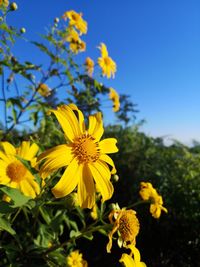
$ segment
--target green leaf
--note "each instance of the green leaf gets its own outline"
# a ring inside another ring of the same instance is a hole
[[[24,195],[17,189],[4,186],[0,188],[1,191],[3,192],[13,200],[14,204],[11,204],[11,207],[14,208],[24,206],[31,198]]]
[[[7,231],[8,232],[12,235],[14,235],[17,233],[15,231],[11,226],[10,222],[8,221],[4,218],[0,217],[0,229],[3,230]]]

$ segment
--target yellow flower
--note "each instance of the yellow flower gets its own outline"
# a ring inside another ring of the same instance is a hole
[[[167,213],[168,212],[166,208],[164,207],[163,206],[163,201],[162,196],[160,196],[157,192],[155,188],[153,188],[152,184],[147,182],[141,182],[140,184],[141,188],[139,193],[143,200],[148,201],[146,200],[150,200],[151,201],[150,208],[150,212],[154,218],[159,218],[161,214],[161,210],[162,210]]]
[[[79,30],[81,34],[86,34],[87,32],[87,23],[82,17],[82,13],[78,13],[73,10],[69,11],[68,11],[63,14],[63,19],[65,20],[69,19],[69,26],[73,26],[78,30]]]
[[[89,57],[87,57],[85,63],[86,71],[88,72],[89,76],[93,76],[92,75],[94,71],[94,61]]]
[[[9,1],[7,0],[0,0],[0,7],[8,7],[9,3]]]
[[[135,245],[136,241],[136,236],[138,235],[140,226],[139,227],[139,222],[136,216],[136,212],[133,210],[118,209],[120,210],[113,210],[109,215],[109,220],[112,225],[113,223],[113,228],[111,232],[109,234],[108,233],[109,241],[107,245],[107,252],[111,252],[112,244],[112,238],[115,232],[119,230],[121,240],[123,244],[123,246],[127,246],[127,244],[131,244]],[[116,220],[113,220],[113,216],[114,218]]]
[[[83,113],[73,104],[67,105],[69,106],[64,105],[57,108],[57,110],[51,110],[57,118],[66,136],[69,140],[69,143],[57,146],[46,151],[38,157],[39,161],[46,159],[40,171],[42,177],[45,178],[59,168],[68,166],[59,181],[52,190],[53,194],[57,198],[63,197],[69,194],[78,186],[78,201],[80,206],[84,208],[92,208],[95,203],[95,186],[97,186],[102,196],[102,201],[110,199],[113,193],[113,186],[110,180],[112,174],[117,173],[112,159],[106,154],[118,152],[116,145],[117,140],[113,138],[108,138],[101,141],[100,140],[104,132],[102,118],[99,112],[94,115],[89,116],[89,125],[88,130],[86,130]],[[112,170],[109,169],[108,165],[112,166]]]
[[[101,52],[101,57],[98,58],[98,63],[102,70],[103,74],[103,76],[107,76],[105,77],[110,78],[112,75],[113,79],[116,71],[116,63],[111,59],[113,58],[109,57],[106,45],[103,43],[102,42],[99,48]]]
[[[126,266],[124,267],[146,267],[146,264],[145,263],[140,261],[140,253],[138,249],[133,245],[131,245],[127,247],[131,249],[131,253],[130,255],[125,253],[123,253],[121,259],[118,261],[121,262]],[[132,253],[134,257],[134,258],[133,260]]]
[[[66,38],[65,39],[66,41],[70,43],[70,45],[69,46],[71,51],[76,54],[79,52],[82,52],[86,50],[86,43],[80,39],[78,32],[76,31],[72,28],[70,28]]]
[[[51,91],[47,85],[45,84],[40,84],[37,89],[36,89],[39,94],[44,97],[48,97],[51,93]]]
[[[113,111],[116,112],[119,110],[120,106],[119,96],[117,92],[112,88],[110,88],[109,99],[111,99],[113,102]]]
[[[83,259],[82,255],[83,254],[78,252],[80,251],[76,250],[72,252],[71,252],[67,258],[67,265],[70,267],[86,267],[88,266],[87,261]]]
[[[0,150],[0,184],[6,185],[6,186],[19,189],[23,194],[30,197],[35,198],[37,194],[39,194],[40,190],[39,186],[31,172],[27,169],[23,163],[17,159],[17,156],[25,160],[34,161],[37,152],[39,148],[34,142],[31,146],[29,141],[23,141],[20,147],[16,148],[8,142],[1,142],[1,146],[2,146],[4,151]]]

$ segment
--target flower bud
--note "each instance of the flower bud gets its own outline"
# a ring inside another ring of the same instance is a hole
[[[17,4],[14,2],[10,4],[10,10],[12,11],[16,11],[18,8]]]
[[[21,34],[22,34],[26,33],[26,29],[24,27],[20,29]]]
[[[54,23],[59,23],[59,18],[56,17],[54,20]]]

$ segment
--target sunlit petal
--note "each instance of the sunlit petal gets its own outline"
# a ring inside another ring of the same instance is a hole
[[[116,145],[117,141],[115,138],[107,138],[105,139],[100,142],[99,141],[99,146],[101,150],[101,152],[106,154],[118,152],[118,149]]]

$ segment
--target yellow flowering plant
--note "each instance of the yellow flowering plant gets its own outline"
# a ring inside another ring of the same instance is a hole
[[[19,30],[9,26],[6,22],[8,1],[0,1],[2,17],[0,24],[0,32],[2,33],[0,61],[0,73],[2,80],[2,86],[1,90],[3,107],[3,114],[0,129],[0,205],[0,266],[60,266],[83,267],[90,266],[90,260],[78,246],[80,239],[92,242],[97,232],[106,238],[107,245],[102,249],[112,254],[113,247],[117,244],[113,241],[117,236],[120,252],[115,262],[120,262],[126,266],[146,266],[140,259],[140,253],[136,245],[136,238],[140,232],[139,211],[135,209],[137,202],[120,209],[117,203],[113,209],[112,198],[115,193],[115,184],[119,179],[113,158],[119,153],[118,140],[113,136],[106,136],[106,127],[104,123],[105,110],[104,102],[109,103],[109,109],[114,111],[121,120],[127,122],[127,112],[134,112],[133,106],[125,96],[120,96],[116,90],[103,84],[102,80],[98,81],[95,77],[100,74],[101,78],[114,78],[117,69],[117,65],[108,52],[107,46],[101,42],[97,50],[100,55],[96,60],[86,56],[84,62],[80,63],[76,58],[79,54],[87,51],[84,36],[88,31],[88,25],[83,14],[72,10],[66,11],[60,18],[56,18],[44,38],[43,42],[31,42],[49,58],[49,66],[38,65],[28,61],[22,62],[13,54],[12,47],[15,43],[16,38],[20,38],[25,32],[24,28]],[[163,206],[162,197],[156,193],[152,187],[145,192],[144,185],[140,192],[144,201],[153,199],[150,209],[152,215],[156,218],[160,217],[161,210],[166,211]],[[62,100],[59,96],[59,90],[65,90],[66,95]]]

